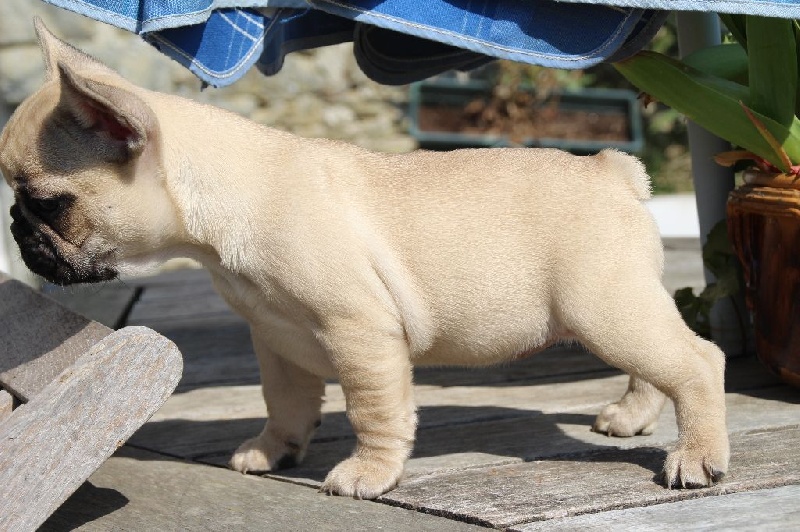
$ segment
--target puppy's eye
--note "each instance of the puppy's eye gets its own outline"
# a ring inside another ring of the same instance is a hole
[[[45,215],[51,215],[56,213],[60,209],[61,205],[61,201],[56,198],[49,198],[45,199],[31,199],[30,203],[32,207],[37,213]]]

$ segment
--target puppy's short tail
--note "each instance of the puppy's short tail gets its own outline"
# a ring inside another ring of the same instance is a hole
[[[645,200],[650,199],[652,195],[650,179],[646,171],[644,164],[637,158],[628,154],[612,148],[608,148],[601,151],[597,156],[607,167],[610,174],[622,177],[626,182],[639,200]]]

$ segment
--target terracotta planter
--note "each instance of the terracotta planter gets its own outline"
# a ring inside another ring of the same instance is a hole
[[[727,204],[729,233],[732,244],[742,264],[746,288],[746,301],[753,315],[756,349],[759,359],[785,382],[800,387],[800,180],[784,175],[776,176],[752,172],[745,175],[745,184],[730,193]]]

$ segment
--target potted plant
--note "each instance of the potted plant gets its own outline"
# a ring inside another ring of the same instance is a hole
[[[743,168],[743,183],[728,198],[728,236],[743,268],[747,303],[753,315],[756,349],[759,358],[785,381],[800,387],[800,209],[800,99],[798,95],[798,50],[800,46],[800,26],[793,20],[739,15],[720,15],[733,37],[732,41],[702,50],[680,61],[647,50],[614,65],[618,71],[647,95],[683,113],[690,119],[737,147],[735,151],[718,154],[717,163]]]
[[[479,70],[477,74],[459,76],[445,75],[412,84],[409,97],[410,131],[422,148],[442,150],[469,147],[527,146],[554,147],[577,153],[595,153],[606,146],[637,153],[643,146],[643,135],[639,105],[634,92],[620,89],[595,89],[583,87],[582,72],[556,71],[509,61],[498,61]]]

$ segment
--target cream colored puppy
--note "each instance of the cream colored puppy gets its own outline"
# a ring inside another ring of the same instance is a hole
[[[387,155],[328,140],[301,138],[261,126],[222,110],[138,88],[101,64],[59,40],[36,23],[48,70],[45,85],[18,108],[0,139],[0,169],[15,193],[12,230],[28,267],[56,283],[91,282],[114,278],[134,266],[178,255],[196,258],[208,268],[220,293],[251,325],[269,418],[262,433],[240,445],[230,465],[241,472],[267,471],[301,462],[319,419],[324,378],[338,377],[347,399],[347,414],[358,439],[353,455],[331,470],[322,487],[326,492],[374,499],[397,484],[414,442],[416,419],[412,387],[412,365],[453,364],[475,366],[504,362],[563,340],[577,340],[608,363],[632,375],[626,396],[600,413],[594,429],[623,437],[649,431],[657,419],[666,395],[675,401],[680,436],[664,467],[668,486],[707,486],[727,470],[729,453],[725,422],[723,353],[688,330],[660,281],[663,253],[656,226],[641,201],[649,197],[648,179],[639,160],[609,149],[589,158],[546,149],[493,149]]]

